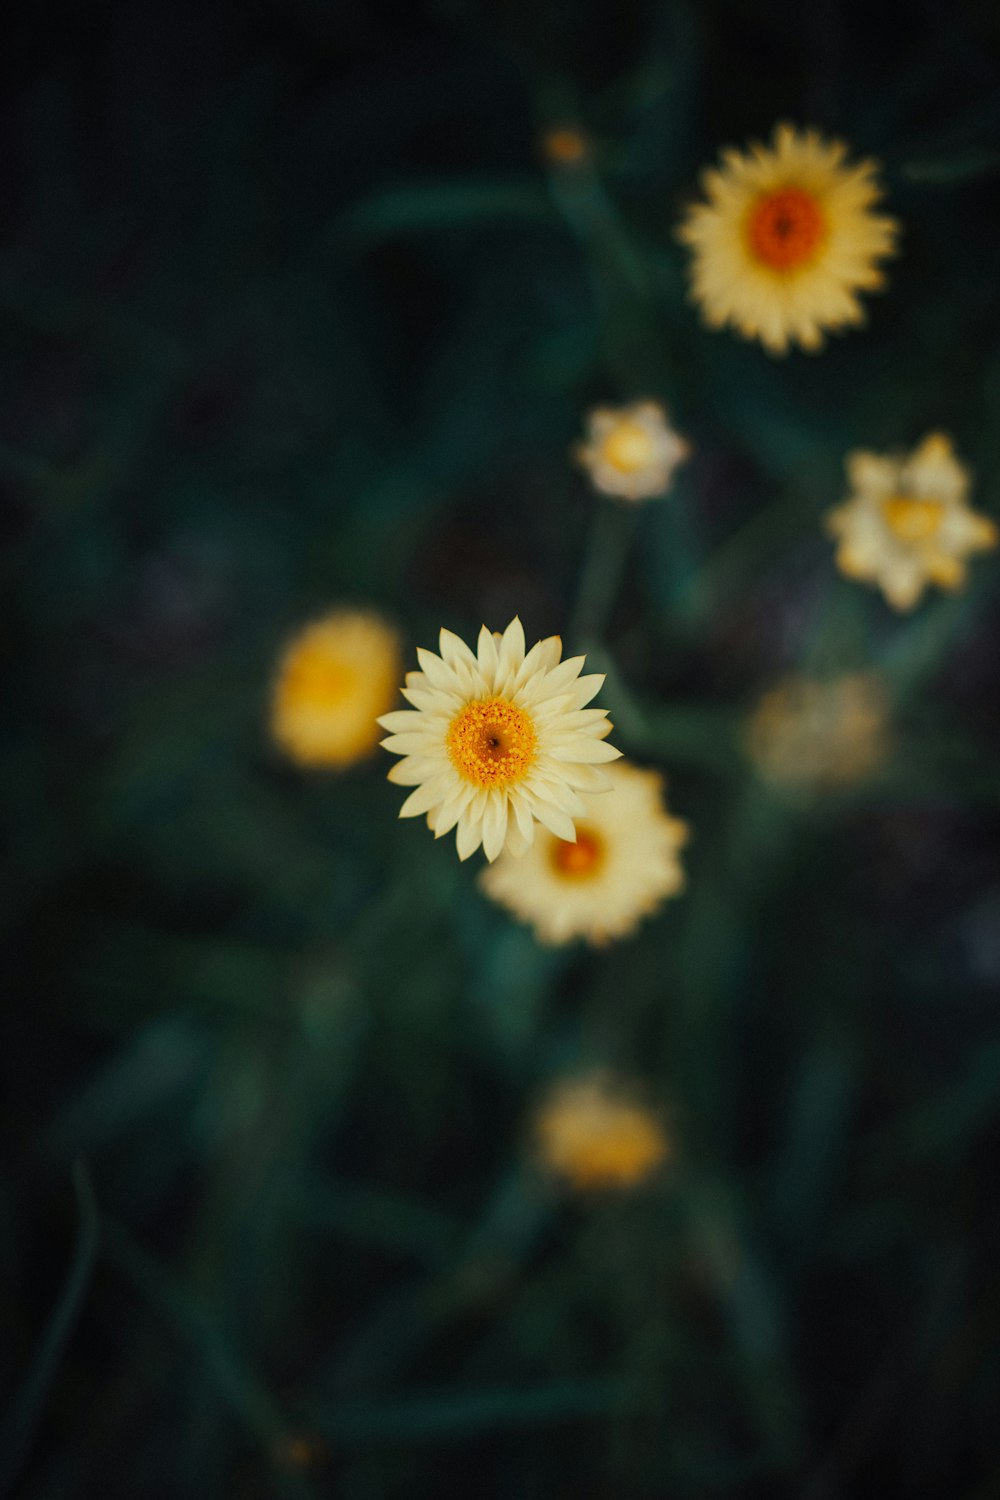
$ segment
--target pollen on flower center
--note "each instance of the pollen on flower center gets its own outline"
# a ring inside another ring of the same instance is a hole
[[[654,456],[654,444],[651,436],[640,423],[624,419],[615,425],[604,440],[601,452],[605,462],[622,474],[634,474],[649,466]]]
[[[573,843],[559,839],[554,839],[550,853],[551,865],[558,875],[574,880],[594,876],[603,862],[605,854],[604,840],[594,827],[577,824],[577,841]]]
[[[756,259],[772,269],[780,271],[796,270],[810,262],[824,239],[827,227],[825,217],[814,196],[799,188],[785,188],[761,197],[751,209],[747,222],[747,236],[750,248]]]
[[[895,535],[904,542],[917,543],[928,540],[937,533],[944,515],[944,505],[938,500],[893,496],[883,501],[883,514],[888,525]]]
[[[502,697],[471,702],[455,716],[447,732],[446,745],[451,762],[461,776],[481,788],[502,787],[521,779],[534,762],[537,743],[536,731],[530,715]]]

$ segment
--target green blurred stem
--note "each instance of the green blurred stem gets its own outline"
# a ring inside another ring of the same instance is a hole
[[[20,1471],[38,1427],[48,1393],[84,1302],[96,1259],[98,1243],[98,1213],[88,1173],[82,1159],[74,1165],[73,1180],[80,1220],[75,1252],[64,1288],[31,1360],[25,1379],[8,1409],[0,1430],[0,1494],[6,1494]]]
[[[622,577],[637,518],[636,511],[632,507],[609,501],[600,501],[594,515],[582,567],[576,603],[570,626],[570,637],[573,644],[583,650],[603,641]]]
[[[105,1220],[103,1239],[107,1257],[174,1331],[199,1354],[215,1388],[237,1418],[274,1461],[295,1434],[270,1391],[247,1364],[212,1317],[182,1283],[119,1224]],[[306,1475],[275,1472],[272,1477],[277,1493],[291,1500],[310,1500],[316,1491]]]

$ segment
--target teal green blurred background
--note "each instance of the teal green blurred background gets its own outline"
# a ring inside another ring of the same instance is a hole
[[[4,47],[0,359],[5,989],[0,1057],[0,1491],[30,1500],[156,1500],[165,1496],[599,1500],[676,1496],[999,1496],[1000,1147],[1000,581],[996,553],[974,562],[968,590],[903,617],[835,573],[819,517],[843,495],[846,450],[902,448],[943,427],[973,471],[976,508],[1000,514],[1000,299],[997,295],[1000,25],[992,5],[814,3],[421,3],[398,18],[378,4],[40,4],[19,16]],[[691,824],[687,891],[618,947],[547,950],[483,898],[450,841],[398,817],[385,754],[341,775],[297,770],[268,741],[268,702],[277,656],[298,624],[339,603],[377,606],[414,646],[522,618],[530,641],[555,631],[603,671],[617,745],[667,775],[670,809]],[[673,230],[703,166],[784,118],[821,127],[879,159],[903,248],[865,329],[783,362],[699,325]],[[882,671],[895,708],[894,753],[871,783],[809,801],[757,781],[742,749],[745,714],[775,679],[790,669]],[[643,1190],[580,1202],[550,1190],[525,1150],[532,1108],[547,1079],[594,1063],[637,1077],[671,1122],[672,1166]],[[591,405],[648,396],[665,401],[696,450],[670,498],[641,509],[618,577],[581,609],[579,587],[600,505],[567,457]],[[590,151],[578,169],[547,166],[539,136],[561,122],[583,129]]]

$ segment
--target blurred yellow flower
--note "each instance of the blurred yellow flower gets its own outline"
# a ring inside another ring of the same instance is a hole
[[[793,673],[764,694],[749,720],[747,731],[747,749],[761,777],[790,789],[827,789],[863,781],[884,763],[891,747],[889,698],[880,677],[870,673],[850,673],[823,682]]]
[[[619,408],[596,408],[587,415],[585,440],[572,449],[575,460],[586,469],[595,488],[607,495],[633,502],[664,495],[670,488],[676,467],[689,456],[690,447],[669,424],[664,406],[647,399]]]
[[[576,166],[585,159],[588,153],[588,140],[578,126],[570,124],[550,126],[542,133],[541,140],[542,151],[549,163],[556,166]]]
[[[970,474],[955,456],[949,437],[937,432],[926,437],[909,456],[855,451],[845,461],[852,493],[844,504],[826,513],[826,528],[837,541],[836,564],[847,577],[879,586],[888,602],[900,612],[913,609],[930,583],[953,592],[964,586],[969,555],[996,547],[999,529],[992,520],[973,511],[966,502]]]
[[[686,880],[678,856],[688,836],[687,824],[668,815],[663,804],[663,781],[659,774],[623,764],[608,768],[611,791],[587,800],[586,818],[577,822],[575,844],[546,831],[522,858],[515,861],[506,853],[479,876],[486,894],[532,927],[541,942],[560,946],[580,937],[597,946],[632,934],[641,920],[682,889]]]
[[[543,1167],[581,1191],[632,1187],[645,1180],[669,1156],[669,1145],[663,1126],[653,1111],[632,1098],[626,1086],[597,1071],[591,1075],[558,1081],[539,1105],[534,1124],[538,1154]]]
[[[876,164],[869,159],[848,167],[844,142],[826,140],[814,130],[798,131],[786,123],[775,127],[771,148],[753,142],[748,153],[724,150],[721,169],[706,170],[701,180],[707,200],[690,206],[677,234],[692,250],[691,292],[710,328],[731,325],[743,338],[758,339],[772,354],[785,354],[794,342],[811,352],[822,348],[824,331],[837,331],[863,322],[864,312],[856,293],[880,288],[885,280],[878,263],[894,252],[897,221],[872,211],[883,192],[875,180]]]
[[[399,675],[401,658],[398,633],[383,618],[368,610],[338,609],[307,625],[291,642],[282,656],[273,695],[271,725],[275,741],[290,757],[305,766],[343,768],[370,754],[378,742],[377,716],[392,704]]]
[[[382,746],[404,758],[388,772],[390,781],[416,788],[400,808],[400,817],[426,816],[436,838],[455,828],[458,855],[464,861],[482,844],[487,859],[493,862],[504,848],[521,856],[535,840],[536,821],[562,840],[575,841],[574,819],[587,811],[578,793],[602,790],[609,784],[598,764],[617,759],[621,753],[603,740],[612,727],[603,709],[585,707],[604,684],[604,675],[580,676],[583,656],[560,662],[561,640],[554,636],[538,642],[526,655],[523,628],[516,617],[501,635],[482,627],[476,655],[459,637],[442,628],[439,639],[440,656],[418,648],[421,671],[407,674],[403,695],[415,707],[383,715],[378,722],[391,733]]]

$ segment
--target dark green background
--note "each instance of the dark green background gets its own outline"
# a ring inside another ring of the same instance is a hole
[[[377,4],[39,4],[21,10],[2,50],[0,447],[7,967],[0,1046],[0,1488],[27,1500],[295,1497],[594,1500],[702,1496],[998,1496],[1000,960],[1000,588],[996,553],[974,563],[970,590],[902,618],[834,573],[818,517],[842,495],[845,450],[905,446],[943,426],[975,473],[975,505],[1000,510],[1000,300],[997,296],[1000,28],[992,4],[523,3],[412,5],[400,21]],[[267,743],[267,696],[276,654],[294,625],[345,599],[383,607],[414,645],[522,615],[530,641],[555,630],[611,673],[605,694],[623,750],[667,771],[671,808],[692,824],[688,891],[629,942],[602,953],[546,952],[482,898],[451,844],[398,819],[384,758],[340,777],[295,771]],[[672,230],[702,166],[782,118],[821,126],[880,159],[904,250],[865,330],[781,362],[698,325]],[[873,784],[812,803],[786,802],[754,783],[741,752],[740,721],[757,694],[791,666],[883,669],[897,708],[896,752]],[[644,1193],[582,1205],[549,1193],[525,1161],[526,1120],[546,1078],[592,1062],[636,1073],[668,1114],[676,1163]],[[590,404],[644,395],[665,399],[698,450],[671,499],[644,509],[614,597],[577,598],[596,501],[565,457]],[[536,143],[546,122],[577,119],[593,142],[586,167],[549,178]]]

